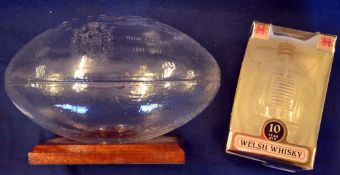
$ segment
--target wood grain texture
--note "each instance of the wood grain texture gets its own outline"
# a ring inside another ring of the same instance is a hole
[[[55,138],[50,140],[43,144],[36,145],[28,154],[29,165],[50,164],[185,164],[185,153],[175,137],[162,136],[158,138],[144,142],[136,143],[110,144],[93,144],[81,143],[61,138]]]

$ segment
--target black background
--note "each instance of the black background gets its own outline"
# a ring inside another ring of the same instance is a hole
[[[53,175],[84,174],[136,174],[159,175],[166,174],[170,175],[191,174],[199,175],[218,174],[287,174],[280,171],[267,168],[250,161],[242,160],[234,160],[225,154],[225,146],[230,115],[239,72],[249,34],[252,21],[256,20],[273,23],[277,25],[315,32],[320,31],[327,33],[340,35],[340,2],[321,0],[315,2],[286,0],[282,1],[262,1],[243,0],[221,1],[167,1],[163,0],[155,1],[106,1],[102,0],[90,1],[31,1],[0,1],[0,77],[1,81],[0,92],[0,174],[6,174],[17,175],[21,174],[30,175],[49,174]],[[53,136],[53,134],[32,122],[21,113],[10,101],[3,88],[3,77],[6,66],[15,53],[36,35],[69,19],[76,17],[100,14],[136,15],[154,19],[174,27],[195,39],[213,55],[219,64],[222,74],[221,88],[212,104],[194,120],[170,133],[180,136],[184,141],[184,145],[188,162],[184,165],[93,165],[71,166],[28,166],[27,161],[27,152],[35,145]],[[335,55],[323,116],[319,139],[315,170],[301,174],[339,174],[340,158],[340,120],[338,112],[340,103],[339,87],[340,83],[340,65],[339,50]]]

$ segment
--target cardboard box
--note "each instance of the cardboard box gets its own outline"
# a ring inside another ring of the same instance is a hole
[[[226,149],[227,153],[256,160],[267,166],[287,171],[306,170],[313,169],[318,136],[326,92],[335,48],[336,36],[317,33],[313,33],[275,26],[270,24],[254,22],[251,36],[248,43],[239,77],[232,113],[228,140]]]

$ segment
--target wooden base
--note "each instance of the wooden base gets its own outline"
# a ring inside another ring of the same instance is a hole
[[[185,154],[175,137],[162,136],[158,138],[143,142],[138,143],[108,144],[93,144],[81,143],[65,139],[60,137],[52,139],[43,144],[36,145],[28,154],[29,164],[33,165],[44,164],[185,164]]]

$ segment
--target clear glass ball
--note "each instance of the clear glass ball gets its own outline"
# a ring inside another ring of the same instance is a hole
[[[169,132],[191,120],[207,107],[214,97],[220,85],[220,70],[215,60],[201,45],[185,34],[167,25],[152,20],[134,16],[103,16],[70,20],[35,37],[16,54],[8,66],[5,77],[5,87],[8,95],[17,108],[39,125],[57,134],[70,139],[86,142],[135,142],[153,138]]]

